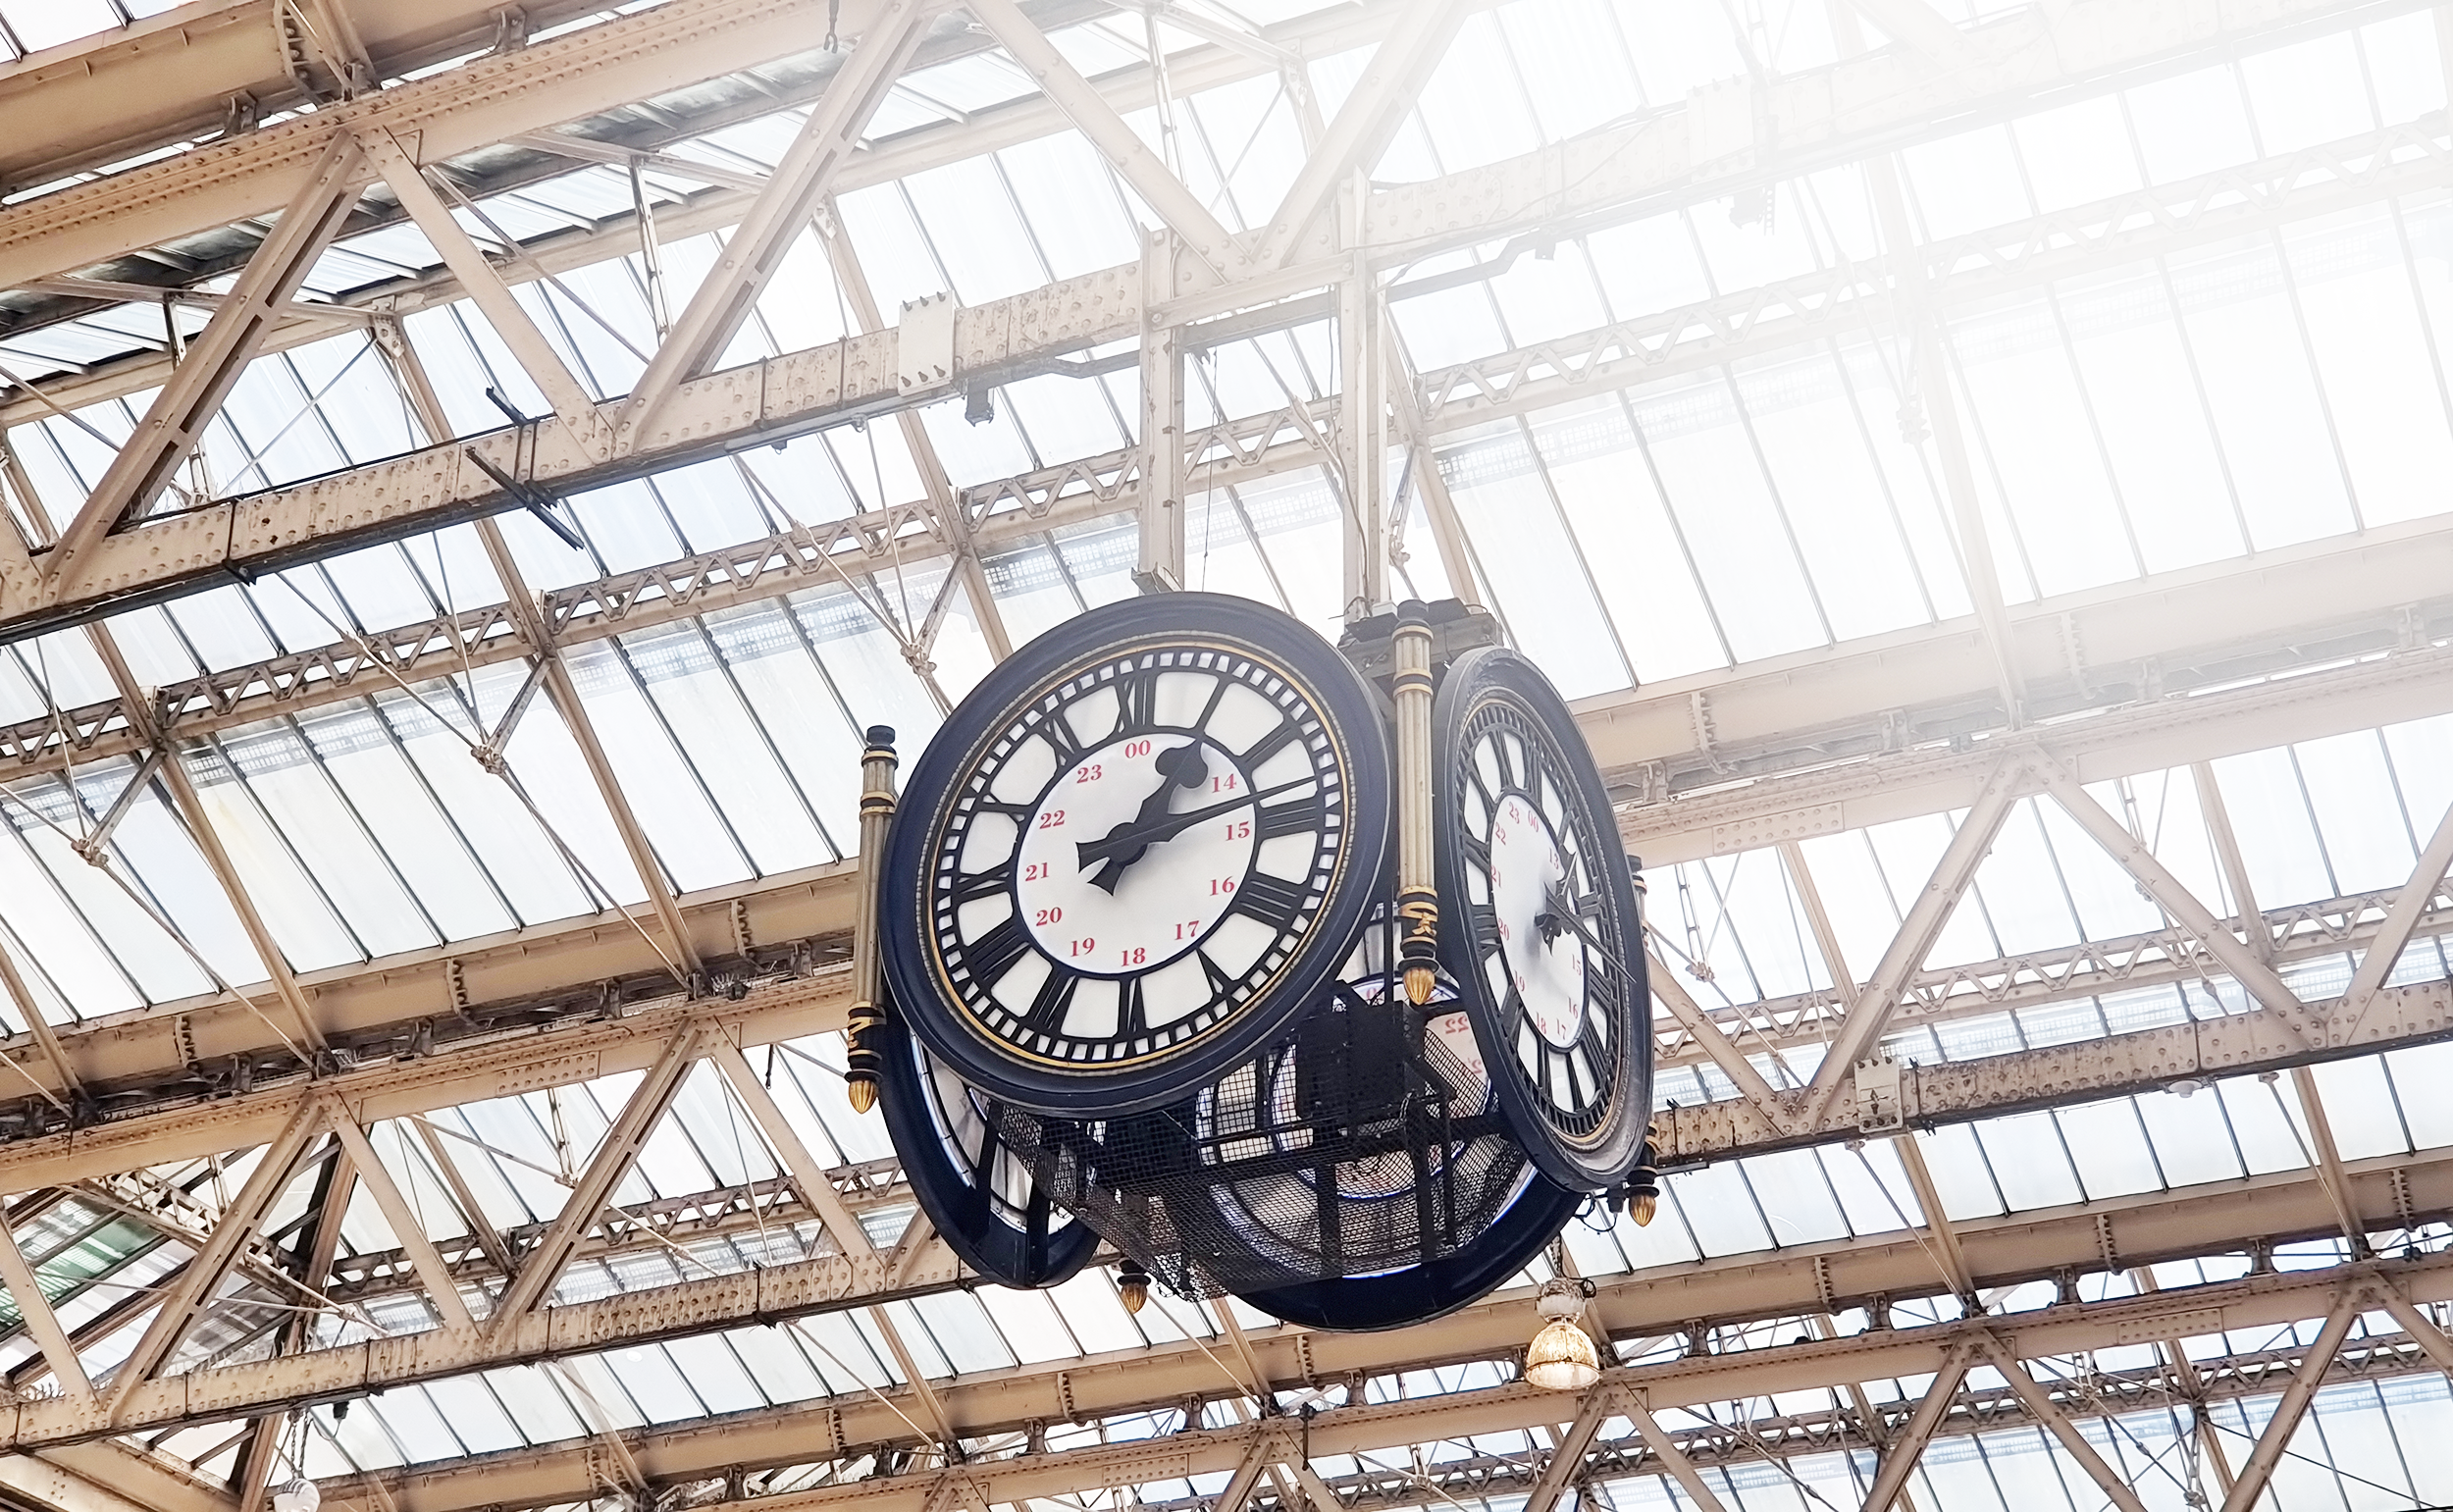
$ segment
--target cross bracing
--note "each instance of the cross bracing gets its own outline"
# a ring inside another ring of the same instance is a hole
[[[1667,12],[1565,5],[931,12],[879,98],[834,84],[896,8],[846,5],[832,53],[784,6],[704,36],[682,3],[622,16],[303,1],[115,27],[0,1],[0,52],[66,47],[9,75],[8,310],[5,494],[40,624],[91,612],[58,563],[259,510],[261,559],[207,547],[81,631],[8,648],[7,1053],[42,1134],[0,1142],[26,1306],[0,1349],[38,1452],[0,1460],[0,1496],[64,1512],[247,1511],[298,1465],[369,1507],[859,1499],[953,1503],[1592,1499],[2017,1501],[2046,1463],[2071,1506],[2306,1497],[2320,1485],[2437,1501],[2417,1365],[2444,1212],[2430,1085],[2443,1020],[2439,516],[2441,75],[2433,15],[2403,5],[1931,11],[1903,1]],[[1356,591],[1480,597],[1574,694],[1651,872],[1678,1170],[1656,1228],[1570,1234],[1625,1371],[1592,1400],[1542,1402],[1508,1384],[1521,1295],[1408,1341],[1302,1336],[1248,1317],[1123,1321],[1100,1282],[1039,1304],[971,1293],[834,1099],[835,959],[849,914],[849,734],[882,716],[918,741],[989,658],[1154,565],[1333,624]],[[532,466],[479,395],[491,385],[584,455],[650,408],[705,442],[591,458],[567,554],[525,516],[426,530],[504,500],[448,483],[438,514],[364,522],[384,479]],[[225,286],[337,132],[366,154],[354,204],[300,285]],[[946,384],[907,390],[896,305],[944,290],[958,305]],[[1291,1432],[1227,1428],[1279,1386],[1362,1372],[1366,1390]],[[714,373],[633,405],[667,327]],[[1183,454],[1142,444],[1143,382],[1184,394]],[[782,223],[792,277],[706,273]],[[105,475],[168,380],[150,475]],[[1048,290],[1116,290],[1109,326],[1047,321]],[[2155,1353],[2218,1322],[2295,1330]],[[2383,1374],[2412,1388],[2353,1409],[2334,1381]],[[835,360],[835,398],[767,400]],[[2382,1425],[2398,1471],[2338,1449]],[[235,346],[202,339],[236,307],[264,321]],[[1886,1096],[1929,1133],[1881,1138]]]

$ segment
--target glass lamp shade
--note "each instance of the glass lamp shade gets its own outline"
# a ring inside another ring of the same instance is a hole
[[[1527,1355],[1526,1379],[1538,1386],[1555,1390],[1583,1390],[1598,1379],[1599,1366],[1594,1344],[1580,1327],[1561,1318],[1549,1322],[1534,1338]]]
[[[301,1478],[294,1480],[281,1487],[272,1498],[273,1512],[318,1512],[321,1500],[320,1491],[313,1481]]]

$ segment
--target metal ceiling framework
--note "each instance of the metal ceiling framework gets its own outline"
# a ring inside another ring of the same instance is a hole
[[[199,341],[1,395],[0,424],[160,386],[138,439],[56,541],[17,472],[21,532],[0,532],[0,625],[12,638],[83,626],[118,696],[0,733],[21,774],[89,766],[162,781],[256,949],[265,981],[77,1025],[48,1025],[13,965],[1,975],[28,1031],[0,1045],[33,1090],[0,1148],[0,1273],[29,1339],[0,1430],[0,1502],[57,1512],[255,1512],[298,1414],[403,1384],[853,1310],[874,1320],[902,1371],[886,1389],[334,1483],[326,1498],[389,1512],[591,1503],[980,1511],[1153,1482],[1225,1477],[1206,1504],[1360,1512],[1519,1492],[1532,1512],[1603,1479],[1662,1475],[1706,1512],[1726,1504],[1701,1468],[1840,1453],[1867,1512],[1891,1512],[1927,1443],[1956,1434],[2040,1432],[2122,1512],[2141,1512],[2141,1476],[2110,1420],[2165,1410],[2202,1437],[2227,1512],[2256,1504],[2322,1387],[2452,1369],[2453,1258],[2422,1239],[2453,1215],[2453,1163],[2440,1152],[2343,1160],[2312,1067],[2453,1039],[2453,985],[2389,977],[2408,945],[2453,933],[2453,811],[2399,888],[2262,912],[2209,781],[2224,899],[2197,897],[2100,796],[2107,782],[2453,708],[2444,628],[2453,530],[2428,519],[2020,605],[1982,586],[1966,618],[1586,700],[1578,713],[1615,785],[1629,846],[1657,864],[1770,849],[1801,884],[1830,989],[1711,1007],[1656,962],[1663,1064],[1708,1070],[1728,1093],[1662,1114],[1664,1155],[1691,1165],[1892,1136],[1919,1209],[1897,1237],[1789,1246],[1598,1280],[1591,1314],[1628,1359],[1578,1401],[1503,1379],[1528,1327],[1513,1293],[1387,1337],[1247,1329],[1073,1361],[930,1380],[881,1309],[966,1283],[923,1221],[880,1248],[864,1224],[905,1210],[893,1165],[814,1158],[744,1052],[839,1029],[852,862],[694,895],[665,877],[583,708],[566,661],[578,646],[898,564],[950,557],[1002,652],[982,564],[1002,547],[1075,521],[1135,518],[1146,585],[1183,584],[1185,478],[1326,467],[1356,498],[1344,568],[1349,598],[1388,597],[1390,458],[1535,409],[1880,325],[1910,344],[1995,294],[2453,183],[2441,117],[1954,240],[1919,241],[1890,213],[1886,258],[1418,375],[1379,331],[1382,302],[1441,253],[1541,240],[1841,163],[2394,6],[2046,4],[1960,28],[1915,0],[1853,0],[1894,42],[1804,77],[1750,77],[1523,158],[1391,187],[1366,178],[1472,4],[1374,4],[1248,32],[1196,6],[1166,9],[1212,41],[1165,69],[1084,79],[1046,33],[1100,7],[847,0],[836,23],[854,47],[810,64],[816,1],[675,0],[606,19],[572,6],[388,8],[244,0],[184,10],[0,72],[0,178],[93,177],[0,206],[1,318],[30,325],[236,271]],[[644,906],[322,972],[289,969],[183,770],[178,744],[494,663],[524,667],[569,728],[647,894]],[[1139,262],[885,326],[835,223],[835,194],[1070,125],[1164,222]],[[490,516],[529,501],[888,414],[912,437],[929,497],[531,597]],[[1996,1218],[1946,1219],[1912,1130],[2242,1075],[2288,1081],[2307,1169]],[[111,642],[112,611],[475,519],[508,600],[154,691],[138,686]],[[163,508],[159,497],[248,361],[363,323],[432,447],[249,496]],[[647,225],[622,215],[493,258],[448,204],[585,161],[660,159],[694,129],[686,111],[619,135],[573,126],[794,57],[805,66],[761,105],[812,104],[771,177],[698,165],[708,186]],[[431,1234],[375,1134],[417,1140],[458,1186],[432,1113],[628,1073],[637,1079],[549,1223]],[[1270,219],[1233,234],[1122,119],[1171,92],[1277,71],[1307,100],[1306,55],[1379,47]],[[2066,815],[2155,904],[2163,928],[2063,951],[1928,970],[1926,958],[2013,809],[2033,801]],[[975,388],[1096,362],[1141,370],[1141,444],[958,491],[932,463],[915,408]],[[511,288],[682,235],[738,228],[628,397],[594,399]],[[1796,848],[1817,836],[1959,809],[1957,833],[1880,961],[1844,961]],[[103,1205],[187,1254],[142,1294],[65,1326],[10,1231],[69,1196]],[[1333,316],[1347,392],[1192,431],[1180,414],[1186,351]],[[702,1061],[773,1157],[779,1179],[623,1207],[613,1194]],[[493,437],[455,438],[399,316],[457,299],[478,309],[554,412]],[[1885,1051],[1918,1027],[2179,982],[2205,991],[2182,1022],[1921,1067]],[[861,304],[861,336],[710,372],[793,238],[814,222]],[[898,138],[862,141],[878,104],[917,62],[1002,46],[1043,93]],[[336,237],[406,219],[445,268],[302,306],[298,280]],[[413,1330],[319,1348],[267,1298],[410,1308]],[[696,1278],[595,1298],[557,1294],[578,1260],[695,1252]],[[1537,1430],[1547,1450],[1324,1475],[1322,1459]],[[1967,561],[1990,561],[1957,419],[1936,392],[1933,419]],[[1435,464],[1412,472],[1449,579],[1473,596],[1484,582]],[[247,1435],[229,1486],[145,1446],[211,1423]],[[380,1209],[397,1247],[335,1253],[353,1187]],[[2210,1425],[2218,1403],[2277,1399],[2236,1451]],[[2211,1356],[2177,1340],[2280,1328],[2281,1343]],[[278,1233],[266,1217],[307,1172],[318,1195]],[[2149,1267],[2213,1258],[2197,1284],[2158,1291]],[[1280,1394],[1336,1385],[1344,1403],[1292,1419]],[[905,655],[923,680],[945,595]],[[96,173],[230,123],[223,139]],[[2358,958],[2339,991],[2309,970]],[[1426,1393],[1389,1384],[1463,1365]],[[1778,1397],[1850,1392],[1821,1413]]]

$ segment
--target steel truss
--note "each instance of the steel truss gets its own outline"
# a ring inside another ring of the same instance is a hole
[[[676,897],[600,759],[596,772],[663,937],[615,914],[295,979],[258,927],[270,993],[175,1005],[6,1044],[43,1090],[36,1132],[0,1143],[0,1190],[145,1212],[194,1256],[160,1282],[165,1298],[67,1330],[7,1244],[0,1268],[37,1347],[0,1434],[0,1497],[63,1512],[254,1512],[289,1415],[398,1384],[844,1309],[870,1308],[911,1383],[895,1392],[428,1467],[350,1490],[393,1512],[470,1512],[717,1485],[738,1500],[745,1468],[817,1466],[823,1484],[757,1498],[779,1512],[842,1504],[948,1512],[1198,1473],[1228,1476],[1219,1512],[1260,1495],[1335,1512],[1521,1486],[1538,1512],[1592,1477],[1663,1472],[1720,1512],[1697,1468],[1867,1441],[1866,1504],[1886,1512],[1926,1441],[2019,1422],[2049,1431],[2125,1512],[2137,1499],[2072,1422],[2155,1399],[2282,1398],[2228,1488],[2225,1512],[2245,1512],[2320,1383],[2453,1364],[2428,1308],[2453,1298],[2453,1256],[2431,1250],[2453,1209],[2453,1159],[2340,1160],[2307,1065],[2453,1037],[2453,984],[2384,985],[2405,945],[2451,928],[2452,815],[2401,890],[2224,920],[2188,893],[2080,785],[2453,707],[2442,630],[2453,529],[2414,525],[2033,606],[1593,700],[1579,713],[1624,798],[1623,832],[1654,862],[1775,845],[1916,813],[1972,810],[1894,945],[1860,976],[1823,940],[1833,992],[1707,1011],[1662,971],[1667,1058],[1712,1061],[1739,1095],[1663,1118],[1671,1159],[1723,1160],[2224,1076],[2292,1071],[2317,1154],[2309,1172],[1725,1259],[1598,1283],[1592,1316],[1621,1342],[1689,1338],[1684,1359],[1615,1369],[1581,1402],[1511,1385],[1367,1402],[1372,1378],[1515,1356],[1527,1328],[1519,1295],[1385,1339],[1278,1330],[930,1382],[876,1307],[967,1282],[923,1223],[878,1251],[860,1220],[904,1200],[891,1168],[821,1169],[748,1069],[741,1050],[840,1027],[849,866]],[[72,302],[125,291],[60,278],[292,205],[186,365],[137,359],[58,387],[72,404],[163,384],[157,425],[61,543],[0,538],[0,630],[24,634],[507,507],[497,473],[573,490],[875,415],[1032,372],[1092,370],[1077,354],[1112,341],[1157,376],[1200,344],[1337,316],[1357,391],[958,492],[546,595],[375,635],[153,693],[121,673],[118,699],[0,735],[22,773],[106,760],[161,771],[242,916],[253,916],[176,755],[179,742],[468,667],[522,661],[592,745],[562,655],[573,646],[854,578],[882,556],[950,558],[984,602],[984,561],[1016,539],[1080,520],[1142,518],[1144,570],[1180,579],[1184,482],[1323,467],[1382,502],[1383,428],[1420,454],[1487,421],[1741,360],[1853,339],[1904,295],[1925,318],[2071,274],[2156,257],[2447,182],[2453,145],[2439,129],[2399,128],[2251,167],[1416,376],[1372,339],[1380,273],[1452,248],[1559,235],[1898,146],[2334,15],[2324,0],[2278,0],[2251,14],[2083,0],[1959,31],[1910,0],[1858,0],[1898,45],[1803,78],[1714,85],[1686,106],[1487,168],[1341,201],[1470,4],[1376,5],[1195,54],[1174,88],[1302,66],[1300,52],[1384,39],[1375,80],[1325,123],[1294,192],[1256,235],[1232,235],[1118,121],[1168,79],[1079,79],[1037,32],[1066,8],[976,7],[1045,95],[854,154],[866,115],[905,67],[987,44],[932,5],[854,0],[844,26],[878,44],[791,85],[819,108],[774,176],[724,176],[655,220],[661,235],[745,228],[634,397],[599,404],[510,297],[511,283],[630,251],[643,226],[615,216],[495,265],[453,223],[443,193],[663,145],[548,129],[806,45],[818,6],[680,0],[396,88],[363,86],[477,22],[435,0],[425,33],[344,39],[330,0],[239,1],[232,14],[322,15],[327,48],[290,77],[322,109],[0,212],[0,280]],[[784,244],[841,189],[1043,133],[1071,121],[1169,223],[1143,261],[918,323],[706,374]],[[144,510],[248,357],[364,323],[438,440],[445,430],[396,317],[457,297],[479,306],[556,411],[526,429],[165,517]],[[431,1240],[376,1151],[381,1123],[429,1139],[423,1113],[629,1071],[646,1072],[559,1216],[521,1231]],[[2007,812],[2028,798],[2062,804],[2166,912],[2166,929],[2045,957],[1929,969],[1924,958]],[[1885,1036],[1938,1020],[2197,978],[2222,1007],[2169,1027],[1937,1068],[1885,1065]],[[699,1060],[711,1060],[785,1176],[623,1211],[608,1200]],[[409,217],[447,265],[327,313],[290,299],[321,238]],[[1564,1424],[1549,1461],[1458,1463],[1436,1484],[1325,1483],[1305,1458]],[[2317,1342],[2062,1383],[2051,1362],[2103,1347],[2324,1320]],[[321,1350],[264,1308],[302,1285],[330,1303],[414,1303],[432,1327]],[[235,1498],[129,1446],[127,1435],[247,1422]],[[681,1246],[705,1274],[649,1292],[561,1300],[573,1262]],[[2247,1249],[2248,1276],[2164,1292],[2080,1302],[2078,1277]],[[1651,1414],[1784,1392],[1849,1389],[1853,1406],[1665,1434]],[[1197,1406],[1344,1382],[1350,1401],[1310,1422],[1204,1428]],[[1147,1442],[1047,1450],[1046,1430],[1194,1403],[1189,1431]],[[237,1189],[171,1205],[156,1167],[255,1151]],[[192,130],[198,101],[165,97],[155,119],[50,144],[61,164],[132,145],[125,130]],[[2055,1305],[1885,1327],[1894,1302],[1990,1302],[2045,1281]],[[337,1264],[331,1235],[361,1185],[401,1242]],[[2362,960],[2340,999],[2303,1002],[2281,970],[2337,953]],[[1476,591],[1435,466],[1421,488],[1454,581]],[[2333,1238],[2350,1263],[2277,1274],[2272,1245]],[[140,1324],[125,1365],[91,1380],[79,1351]],[[316,1202],[277,1236],[263,1216],[308,1171]],[[1871,1403],[1859,1382],[1930,1375],[1922,1400]],[[1940,1210],[1912,1135],[1898,1148],[1924,1214]],[[1368,550],[1345,564],[1367,601],[1387,564]],[[0,72],[0,122],[41,100]],[[2404,1330],[2350,1342],[2358,1315],[2377,1310]],[[1781,1342],[1858,1309],[1863,1331]],[[352,206],[358,153],[388,194]],[[731,1243],[787,1232],[752,1266]],[[1771,1058],[1831,1047],[1802,1076]]]

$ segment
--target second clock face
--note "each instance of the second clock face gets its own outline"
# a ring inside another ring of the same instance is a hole
[[[966,1037],[1012,1063],[1055,1073],[1124,1071],[1180,1056],[1226,1030],[1282,988],[1301,963],[1343,946],[1318,937],[1345,930],[1346,897],[1379,860],[1377,832],[1361,836],[1368,860],[1357,861],[1356,766],[1349,710],[1331,708],[1318,669],[1227,637],[1188,633],[1141,638],[1060,664],[999,709],[936,805],[920,890],[933,983]],[[1325,645],[1331,673],[1352,680]]]
[[[1511,652],[1487,649],[1467,653],[1450,668],[1435,704],[1442,960],[1466,1000],[1494,1084],[1528,1150],[1554,1182],[1586,1191],[1603,1191],[1622,1179],[1634,1161],[1649,1107],[1648,994],[1637,903],[1607,797],[1569,709],[1533,665]]]

